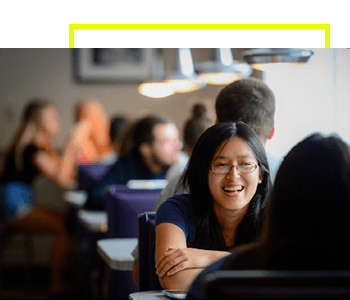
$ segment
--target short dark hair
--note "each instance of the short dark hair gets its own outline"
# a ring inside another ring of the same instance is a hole
[[[133,152],[138,152],[139,146],[144,143],[152,144],[155,138],[154,133],[154,129],[157,124],[165,124],[174,123],[167,116],[163,115],[155,115],[151,114],[141,118],[128,124],[127,128],[123,132],[121,139],[121,146],[119,156],[123,157]]]
[[[154,133],[154,129],[157,124],[166,124],[173,123],[170,119],[163,115],[149,115],[145,117],[136,122],[133,128],[132,136],[135,143],[135,147],[137,148],[143,143],[145,143],[152,144],[155,139]]]
[[[219,122],[233,122],[242,121],[254,129],[259,137],[267,140],[271,131],[274,122],[275,106],[275,97],[271,89],[266,84],[259,80],[249,78],[247,79],[243,79],[232,82],[221,90],[216,99],[215,109]]]
[[[216,219],[213,209],[213,199],[209,189],[208,178],[208,174],[212,159],[217,149],[223,142],[227,142],[236,136],[240,137],[246,142],[253,152],[257,159],[261,171],[263,175],[263,182],[259,184],[256,192],[250,203],[249,209],[246,215],[241,222],[238,231],[236,238],[235,245],[252,241],[257,235],[270,186],[269,168],[265,150],[255,132],[247,125],[242,122],[230,123],[223,122],[215,125],[206,130],[198,140],[194,148],[181,182],[184,187],[188,186],[194,203],[195,210],[199,220],[196,230],[196,235],[198,238],[198,243],[205,249],[225,250],[224,239],[219,225]]]

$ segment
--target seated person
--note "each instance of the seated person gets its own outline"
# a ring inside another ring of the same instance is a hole
[[[264,148],[259,138],[251,128],[242,122],[232,123],[218,123],[205,131],[198,140],[193,150],[189,163],[182,180],[182,184],[189,187],[189,194],[176,195],[168,199],[158,208],[156,216],[156,252],[155,257],[157,273],[161,284],[164,289],[186,289],[201,270],[213,262],[230,254],[229,249],[234,246],[254,241],[258,234],[268,192],[271,184],[267,159]]]
[[[350,224],[348,220],[350,209],[350,148],[340,138],[332,136],[326,137],[319,134],[313,134],[294,146],[284,159],[277,174],[266,211],[266,221],[257,242],[241,246],[234,249],[232,254],[214,263],[204,270],[195,280],[189,290],[187,299],[201,299],[205,297],[204,277],[215,270],[350,270],[350,263],[347,245],[350,237]]]
[[[123,134],[126,130],[130,122],[128,117],[124,115],[114,115],[111,119],[110,132],[110,136],[113,148],[114,148],[115,155],[115,159],[116,161],[119,157],[121,142]]]
[[[52,103],[44,99],[31,99],[26,105],[21,118],[21,123],[5,153],[0,170],[0,232],[2,227],[12,228],[17,231],[29,234],[51,234],[55,237],[55,241],[51,248],[51,253],[49,262],[50,274],[50,284],[48,293],[52,296],[65,290],[69,287],[63,276],[65,269],[68,265],[69,261],[75,254],[75,241],[66,228],[64,215],[50,208],[37,205],[35,199],[34,182],[40,176],[44,176],[63,188],[68,188],[74,184],[74,172],[75,162],[81,149],[73,136],[69,139],[62,155],[58,154],[53,143],[54,137],[60,132],[61,124],[57,109]]]
[[[174,164],[177,160],[182,143],[179,139],[179,133],[175,124],[164,116],[149,115],[139,120],[132,126],[128,141],[131,142],[129,146],[131,149],[129,153],[123,156],[111,167],[107,173],[99,183],[89,191],[87,201],[85,205],[85,209],[102,210],[106,209],[104,194],[107,186],[117,184],[125,184],[130,180],[141,179],[145,180],[156,179],[165,179],[166,174],[170,166]]]
[[[75,106],[75,121],[76,123],[72,131],[71,135],[75,135],[78,139],[82,149],[77,162],[82,164],[87,163],[108,162],[114,155],[114,151],[110,136],[110,121],[101,103],[96,98],[84,98],[78,100]]]

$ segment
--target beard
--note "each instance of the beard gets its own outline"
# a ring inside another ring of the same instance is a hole
[[[160,167],[164,168],[164,169],[171,166],[174,163],[171,163],[167,161],[164,160],[161,156],[156,154],[156,153],[153,152],[151,158],[154,164],[158,165]]]

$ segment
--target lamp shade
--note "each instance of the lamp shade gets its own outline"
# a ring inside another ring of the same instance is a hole
[[[263,71],[266,65],[277,64],[303,64],[307,63],[312,55],[314,54],[312,50],[303,49],[297,48],[258,48],[256,49],[252,49],[242,52],[242,57],[254,68]]]
[[[138,87],[138,92],[144,96],[152,98],[161,98],[169,96],[175,93],[174,86],[169,83],[163,82],[164,74],[165,73],[164,66],[164,60],[160,49],[157,49],[154,53],[155,56],[153,61],[152,68],[152,73],[149,81],[141,83]]]
[[[252,72],[252,68],[249,64],[237,61],[233,59],[232,53],[230,48],[216,48],[211,51],[211,59],[207,61],[195,64],[195,68],[199,75],[206,83],[216,85],[220,85],[227,84],[231,82],[245,77],[249,77]]]
[[[164,82],[170,83],[174,85],[175,92],[179,93],[183,93],[197,90],[206,86],[206,84],[196,73],[194,69],[191,51],[190,48],[165,48],[164,51],[164,63],[165,75]]]

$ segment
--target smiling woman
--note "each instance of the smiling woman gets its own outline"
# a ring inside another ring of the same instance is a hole
[[[260,228],[264,208],[270,186],[270,180],[268,164],[265,151],[259,139],[252,129],[242,122],[235,123],[220,123],[211,127],[201,135],[194,148],[187,168],[182,179],[182,184],[189,187],[190,193],[185,195],[176,195],[164,202],[157,211],[156,222],[156,270],[163,288],[186,289],[198,273],[209,264],[229,254],[229,249],[234,246],[249,242],[254,241]]]

